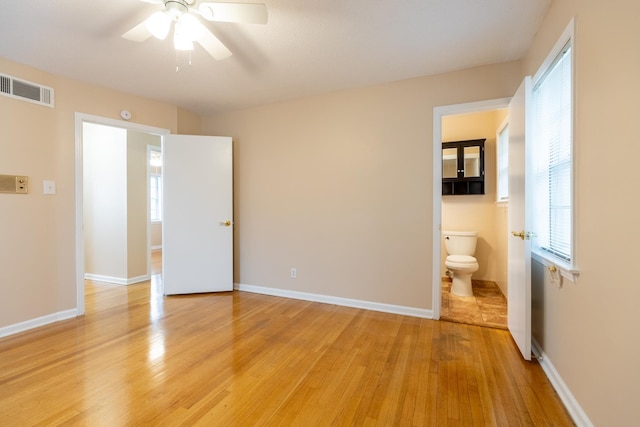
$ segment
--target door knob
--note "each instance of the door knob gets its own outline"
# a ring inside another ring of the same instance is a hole
[[[515,237],[520,237],[523,241],[525,238],[525,234],[524,230],[520,232],[519,233],[512,230],[512,235]]]
[[[219,225],[222,226],[228,227],[232,225],[232,222],[229,220],[225,220],[227,221],[223,221],[219,222]]]

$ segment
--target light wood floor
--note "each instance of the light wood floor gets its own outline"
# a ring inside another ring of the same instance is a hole
[[[282,426],[464,426],[573,425],[538,363],[524,362],[506,331],[239,292],[171,297],[160,296],[159,275],[150,283],[125,286],[87,283],[87,314],[83,317],[58,323],[0,340],[0,426],[62,425],[121,426],[127,425]]]

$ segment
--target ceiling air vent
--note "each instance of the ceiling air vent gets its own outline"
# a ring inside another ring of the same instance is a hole
[[[0,74],[0,94],[14,98],[54,108],[54,89],[39,84],[16,78],[12,76],[4,74]]]

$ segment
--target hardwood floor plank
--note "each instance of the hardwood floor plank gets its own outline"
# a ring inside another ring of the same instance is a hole
[[[86,315],[0,339],[0,425],[118,425],[329,426],[368,426],[573,425],[569,417],[537,362],[523,362],[507,331],[239,292],[166,297],[158,293],[161,281],[125,286],[87,282]]]

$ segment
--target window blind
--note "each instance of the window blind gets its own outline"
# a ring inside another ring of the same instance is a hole
[[[534,204],[533,227],[536,237],[535,242],[538,248],[568,262],[572,261],[572,209],[572,96],[571,47],[569,43],[561,52],[534,88],[533,92],[534,114],[533,172],[534,180]]]
[[[162,178],[160,175],[152,174],[150,177],[150,185],[149,189],[150,199],[150,221],[162,221]]]

